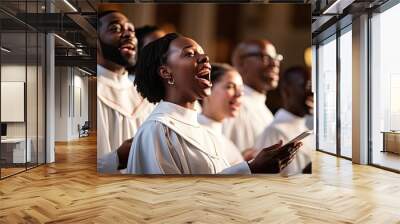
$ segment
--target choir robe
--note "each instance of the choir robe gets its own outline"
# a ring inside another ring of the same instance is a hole
[[[100,85],[98,92],[99,97],[98,100],[98,109],[102,108],[103,113],[108,119],[100,118],[98,116],[98,127],[100,127],[100,123],[103,119],[102,125],[102,129],[98,131],[98,142],[97,171],[100,173],[117,174],[126,172],[126,170],[118,170],[119,159],[116,150],[122,143],[125,140],[131,138],[135,135],[137,130],[154,108],[154,105],[143,99],[132,84],[135,79],[135,75],[131,74],[128,74],[128,81],[125,75],[119,76],[108,70],[100,65],[97,65],[98,79],[98,85]],[[134,112],[136,117],[130,116],[126,116],[127,112],[123,108],[127,106],[132,107],[136,106],[138,111]],[[200,114],[201,110],[201,106],[197,100],[195,103],[195,108]],[[113,129],[118,131],[117,132],[104,129],[108,126],[108,124],[114,125]],[[109,134],[110,138],[103,138]],[[125,102],[123,103],[116,103],[114,102]],[[123,128],[118,128],[118,126]]]
[[[250,174],[250,170],[246,161],[233,166],[229,164],[222,149],[223,144],[214,133],[198,123],[198,113],[194,110],[188,109],[169,102],[161,101],[156,107],[144,124],[139,128],[138,132],[135,136],[130,152],[128,162],[127,173],[132,174],[218,174]]]
[[[123,172],[118,171],[119,160],[118,155],[116,150],[115,150],[99,158],[97,164],[97,169],[99,173],[115,174],[124,173],[127,171],[125,170],[120,170]],[[224,136],[220,137],[225,139],[223,139],[227,149],[232,149],[227,155],[228,161],[232,166],[238,163],[243,161],[243,158],[234,144]],[[211,122],[211,120],[207,121],[208,118],[204,119],[200,119],[200,114],[199,117],[199,122],[207,126],[215,128],[221,133],[222,125],[221,123],[215,121]],[[199,107],[198,101],[196,101],[195,108],[196,111],[201,111],[201,107]],[[236,153],[235,151],[236,148]]]
[[[229,139],[222,135],[222,122],[219,122],[212,119],[208,117],[203,114],[199,114],[198,119],[199,123],[214,132],[215,135],[222,141],[223,145],[222,149],[223,149],[227,159],[230,165],[234,165],[243,162],[244,160],[239,150]]]
[[[136,133],[138,128],[145,120],[154,108],[154,105],[141,97],[133,83],[128,77],[128,73],[121,75],[116,74],[100,65],[97,65],[97,156],[98,160],[109,153],[117,149],[123,142],[123,141],[133,137]]]
[[[122,173],[126,173],[126,169],[120,170],[118,170],[119,160],[118,155],[116,150],[113,150],[113,151],[106,154],[99,158],[97,162],[97,169],[99,173],[116,174]],[[240,153],[234,144],[228,139],[224,136],[221,136],[224,140],[227,146],[227,148],[236,149],[236,154],[234,149],[229,154],[225,155],[228,157],[228,162],[232,165],[236,164],[243,161],[243,159]],[[201,112],[201,105],[200,107],[198,101],[196,101],[195,106],[195,110],[199,112]],[[220,123],[219,131],[220,133],[222,127]],[[130,78],[131,80],[131,75]]]
[[[242,104],[240,108],[238,116],[231,118],[226,119],[223,123],[223,134],[235,144],[242,152],[247,149],[252,147],[254,145],[257,138],[263,131],[272,121],[274,117],[270,110],[269,110],[265,104],[266,100],[266,95],[258,92],[248,86],[244,85],[244,94],[242,98]]]
[[[284,144],[288,142],[303,132],[308,130],[306,123],[306,119],[302,117],[299,117],[291,113],[284,109],[279,109],[275,115],[275,119],[263,132],[259,137],[256,142],[254,148],[259,150],[277,143],[280,140],[282,140]],[[313,135],[311,135],[302,140],[303,145],[298,151],[293,160],[286,168],[281,171],[281,175],[285,176],[289,176],[301,173],[304,168],[311,163],[312,152],[315,148],[314,140]]]
[[[99,172],[101,174],[116,174],[125,173],[125,171],[121,170],[121,173],[119,169],[118,171],[119,160],[118,155],[116,150],[115,150],[111,152],[98,158],[97,163],[97,172]]]

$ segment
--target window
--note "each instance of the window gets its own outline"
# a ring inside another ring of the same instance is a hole
[[[336,153],[336,89],[336,36],[333,36],[324,43],[318,46],[318,69],[317,73],[318,87],[317,112],[318,110],[318,149],[324,151],[332,153]]]
[[[340,51],[339,49],[340,55],[340,155],[345,157],[352,158],[352,38],[351,25],[345,29],[339,39]]]
[[[370,108],[371,130],[370,130],[372,145],[372,163],[378,165],[393,169],[400,170],[400,102],[399,98],[400,94],[400,64],[398,58],[398,54],[400,51],[400,45],[398,41],[400,38],[400,32],[397,27],[400,20],[400,6],[399,4],[379,14],[375,14],[371,19],[371,90]]]
[[[45,34],[35,29],[28,26],[22,22],[7,14],[0,12],[0,18],[11,22],[0,24],[0,45],[1,49],[0,56],[0,88],[1,96],[0,113],[0,121],[2,128],[2,137],[0,147],[0,179],[10,176],[45,163],[45,60],[46,56],[45,49]],[[31,2],[21,1],[17,4],[10,2],[5,2],[0,4],[2,6],[7,6],[12,10],[18,10],[20,16],[28,15],[26,13],[41,13],[41,6],[46,2],[40,1]]]

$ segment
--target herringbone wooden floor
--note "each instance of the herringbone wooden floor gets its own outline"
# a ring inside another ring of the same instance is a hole
[[[96,159],[95,139],[90,137],[67,144],[57,144],[56,163],[40,167],[0,181],[0,223],[172,223],[374,223],[400,223],[400,175],[367,166],[351,165],[352,162],[317,152],[313,164],[313,174],[286,178],[275,176],[229,177],[161,177],[99,176],[96,172]]]

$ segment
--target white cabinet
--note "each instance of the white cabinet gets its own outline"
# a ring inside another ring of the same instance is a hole
[[[32,143],[31,139],[28,138],[26,142],[24,138],[9,138],[5,139],[2,139],[1,141],[2,159],[5,159],[7,163],[20,163],[31,162],[32,160],[32,155],[31,151]],[[27,143],[26,152],[25,149],[25,144]]]

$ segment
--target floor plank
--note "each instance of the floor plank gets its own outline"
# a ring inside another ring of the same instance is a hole
[[[76,141],[67,143],[56,143],[56,163],[42,166],[0,181],[0,223],[156,223],[333,223],[400,223],[400,175],[368,166],[355,165],[347,160],[316,152],[313,162],[313,174],[285,178],[273,175],[267,175],[224,177],[146,177],[98,175],[96,171],[96,140],[93,136]]]

